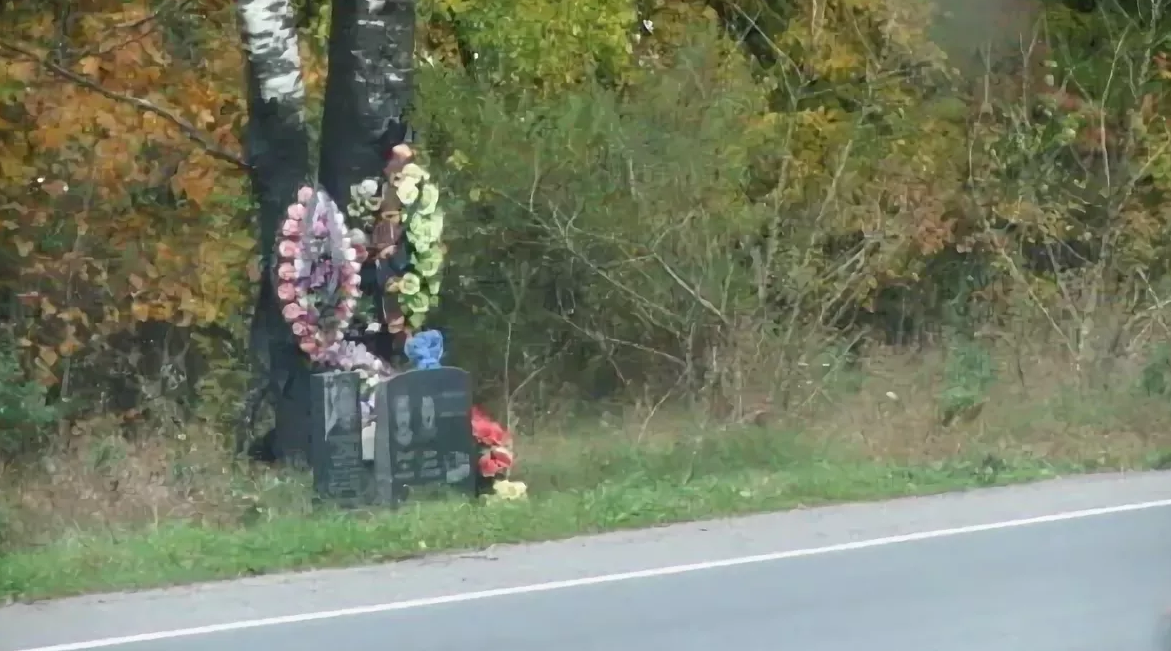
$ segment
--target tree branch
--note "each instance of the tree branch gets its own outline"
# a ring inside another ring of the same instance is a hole
[[[207,134],[183,118],[147,100],[111,91],[103,87],[95,80],[37,56],[30,51],[0,40],[0,50],[6,50],[30,59],[52,73],[78,86],[95,92],[111,100],[131,105],[145,112],[153,114],[176,126],[182,133],[195,142],[214,158],[231,164],[243,170],[250,169],[250,165],[238,154],[223,148],[212,140]]]
[[[77,53],[73,57],[80,58],[87,56],[100,56],[121,48],[144,38],[157,28],[159,20],[164,13],[175,13],[183,10],[194,0],[179,0],[172,6],[168,6],[168,0],[164,0],[163,4],[153,12],[143,18],[115,25],[110,31],[138,30],[138,32],[117,43],[103,47],[97,47]],[[138,29],[147,25],[146,31]],[[104,39],[98,38],[99,43]]]

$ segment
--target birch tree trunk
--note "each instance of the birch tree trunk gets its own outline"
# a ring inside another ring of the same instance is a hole
[[[384,164],[384,155],[392,147],[408,140],[408,130],[404,117],[411,98],[415,16],[415,0],[332,0],[329,65],[322,133],[319,180],[340,207],[348,204],[350,185],[380,174]]]
[[[307,452],[308,434],[302,424],[307,423],[308,371],[295,345],[289,328],[280,315],[272,281],[272,262],[276,231],[299,186],[309,179],[309,157],[304,105],[305,98],[294,13],[290,0],[240,0],[238,5],[243,44],[246,55],[246,74],[249,96],[249,121],[244,139],[253,195],[258,205],[258,242],[261,258],[261,284],[253,319],[250,346],[263,378],[265,392],[274,403],[277,420],[275,431],[268,433],[251,452],[253,456],[269,459],[282,458],[296,452]]]

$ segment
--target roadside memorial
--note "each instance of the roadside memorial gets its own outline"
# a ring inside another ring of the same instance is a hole
[[[437,330],[421,330],[429,313],[439,305],[440,277],[446,249],[440,242],[445,218],[438,204],[439,192],[429,173],[413,162],[410,147],[400,144],[389,152],[383,179],[367,179],[350,188],[351,202],[343,213],[324,190],[303,186],[278,232],[274,281],[281,314],[312,374],[308,395],[307,450],[318,497],[341,506],[399,503],[421,486],[447,487],[473,496],[495,494],[498,482],[506,490],[500,495],[520,497],[524,485],[506,480],[513,461],[508,432],[471,403],[471,379],[465,370],[442,366],[443,338]],[[413,368],[401,370],[390,361],[405,355]]]

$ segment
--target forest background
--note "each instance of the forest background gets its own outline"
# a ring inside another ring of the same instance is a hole
[[[225,0],[0,2],[0,513],[0,589],[9,596],[63,593],[375,558],[820,501],[921,492],[1096,469],[1162,466],[1171,436],[1170,230],[1171,152],[1171,3],[1167,0],[580,0],[420,0],[414,127],[446,193],[451,264],[436,325],[448,336],[448,361],[473,372],[479,396],[518,433],[519,477],[529,483],[532,502],[488,515],[456,505],[418,505],[414,514],[359,520],[314,514],[300,473],[246,463],[233,456],[249,380],[247,332],[258,277],[254,211],[240,153],[247,110],[235,7]],[[297,12],[312,127],[321,114],[329,1],[298,0]]]

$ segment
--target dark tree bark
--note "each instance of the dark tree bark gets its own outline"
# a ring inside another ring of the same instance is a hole
[[[390,149],[411,139],[405,116],[412,94],[415,0],[334,0],[332,7],[328,75],[321,142],[319,180],[343,211],[349,202],[349,188],[365,179],[381,177]],[[399,275],[408,255],[404,246],[388,261],[369,260],[363,267],[364,290],[373,296],[377,313],[384,314],[385,293],[381,290],[388,276]],[[367,338],[366,345],[377,355],[389,361],[396,361],[401,339],[383,330]]]
[[[385,154],[393,146],[407,141],[409,136],[404,114],[411,100],[415,14],[415,2],[411,0],[334,0],[332,7],[328,76],[322,132],[319,180],[342,209],[348,204],[350,185],[381,174]]]
[[[260,446],[252,450],[253,456],[276,459],[308,448],[307,434],[300,425],[307,422],[308,386],[308,369],[303,357],[296,348],[289,328],[281,316],[272,283],[272,264],[276,232],[300,185],[309,179],[309,158],[304,106],[305,97],[293,9],[289,0],[241,0],[239,7],[243,43],[247,57],[246,68],[249,96],[249,121],[245,135],[246,157],[251,167],[250,176],[253,195],[258,204],[258,243],[261,260],[261,285],[253,317],[250,346],[264,385],[263,390],[273,402],[277,417],[277,428],[263,438]]]

